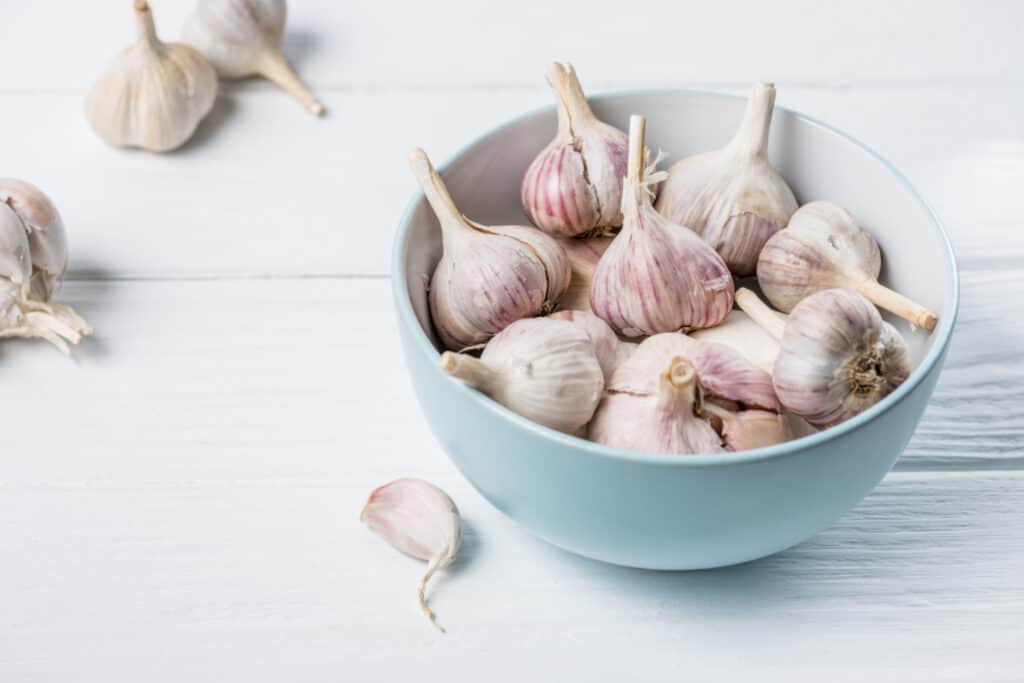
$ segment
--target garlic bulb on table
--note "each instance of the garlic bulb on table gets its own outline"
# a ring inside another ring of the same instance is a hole
[[[423,151],[418,148],[410,154],[410,166],[441,227],[443,253],[431,279],[429,301],[433,323],[445,348],[459,350],[485,342],[516,320],[549,312],[567,287],[571,274],[565,252],[553,238],[534,228],[523,226],[483,226],[466,218],[456,207],[442,180]]]
[[[690,328],[711,327],[721,322],[733,306],[733,283],[731,274],[720,256],[693,232],[670,222],[653,208],[650,186],[662,179],[663,174],[650,175],[644,168],[645,118],[633,115],[630,122],[628,171],[623,190],[623,227],[601,258],[595,271],[591,288],[591,309],[619,334],[626,337],[635,337]]]
[[[782,311],[790,311],[803,299],[814,292],[831,288],[848,288],[856,291],[877,305],[907,320],[917,327],[930,331],[937,325],[937,315],[924,307],[878,283],[881,266],[880,251],[874,238],[857,224],[846,210],[830,202],[814,201],[801,207],[792,217],[787,227],[773,236],[765,245],[758,260],[757,275],[760,287],[770,302]]]
[[[780,351],[773,370],[773,384],[779,400],[789,410],[819,429],[836,425],[862,412],[882,399],[906,379],[911,369],[906,344],[896,329],[883,320],[874,305],[858,293],[847,289],[827,289],[811,295],[800,301],[784,321],[751,291],[742,289],[737,294],[737,304],[755,320],[780,341]]]
[[[521,186],[521,200],[526,214],[536,226],[553,235],[573,236],[597,229],[616,227],[622,224],[621,200],[623,179],[626,168],[627,137],[623,132],[598,120],[589,107],[573,67],[553,62],[548,71],[548,80],[556,95],[558,124],[557,136],[534,160],[526,171]]]
[[[269,79],[295,98],[311,113],[318,116],[324,112],[324,107],[299,79],[283,57],[281,50],[287,14],[286,0],[201,0],[185,25],[185,39],[205,54],[219,75],[229,78],[240,78],[259,75]]]
[[[192,136],[200,121],[212,110],[217,92],[217,78],[214,70],[200,52],[189,46],[176,43],[162,43],[157,37],[150,8],[145,0],[135,0],[137,42],[121,52],[88,94],[85,105],[86,116],[97,134],[107,143],[121,147],[136,147],[159,153],[178,148]]]
[[[738,276],[752,275],[756,269],[758,255],[769,237],[784,227],[798,206],[792,190],[767,159],[768,139],[776,92],[773,84],[765,83],[754,86],[741,125],[730,143],[721,149],[692,156],[675,163],[668,171],[668,178],[662,186],[657,205],[659,212],[671,221],[694,230],[720,254],[732,272]]]
[[[550,428],[573,435],[590,420],[599,401],[604,387],[604,376],[589,335],[577,326],[563,320],[534,318],[516,321],[488,342],[479,360],[471,355],[446,352],[441,356],[441,367],[444,372],[465,382],[516,413]]]
[[[565,292],[557,301],[558,308],[582,311],[591,311],[590,294],[593,274],[601,257],[612,242],[612,237],[594,236],[596,237],[556,238],[566,253],[571,270],[570,284]]]
[[[620,340],[606,323],[591,312],[576,310],[562,310],[547,316],[552,319],[562,320],[572,323],[587,333],[592,343],[594,352],[602,368],[606,381],[610,379],[613,373],[631,354],[636,348],[637,344]]]

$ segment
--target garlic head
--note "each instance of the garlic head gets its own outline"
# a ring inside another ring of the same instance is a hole
[[[6,203],[20,219],[27,233],[33,274],[33,284],[37,286],[41,301],[49,301],[67,268],[68,259],[66,230],[61,217],[55,205],[39,188],[27,182],[11,178],[0,178],[0,203]]]
[[[558,242],[566,253],[571,271],[570,283],[564,294],[559,298],[557,304],[560,309],[587,311],[591,310],[590,296],[593,274],[601,257],[612,242],[612,237],[595,236],[595,237],[558,238]]]
[[[591,341],[595,355],[602,369],[606,381],[610,380],[615,369],[625,361],[636,347],[635,343],[627,342],[620,340],[606,323],[591,312],[576,310],[562,310],[547,316],[552,319],[567,321],[577,326],[587,334]]]

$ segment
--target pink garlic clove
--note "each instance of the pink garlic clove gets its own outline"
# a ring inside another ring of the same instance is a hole
[[[776,412],[755,409],[743,410],[732,410],[724,408],[712,402],[706,402],[702,408],[703,412],[721,421],[721,435],[729,451],[741,451],[770,446],[786,442],[793,438],[785,417]]]

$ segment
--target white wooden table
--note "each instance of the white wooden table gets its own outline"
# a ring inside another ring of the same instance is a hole
[[[69,361],[41,343],[4,342],[0,357],[0,681],[122,681],[685,680],[1020,680],[1024,675],[1024,153],[1024,7],[1016,3],[721,3],[651,0],[635,10],[620,2],[501,3],[473,0],[386,5],[368,0],[293,0],[286,52],[331,111],[317,121],[272,87],[255,81],[228,86],[191,145],[164,157],[110,149],[93,136],[81,115],[83,93],[132,31],[130,0],[1,0],[0,5],[0,174],[29,178],[55,197],[71,232],[73,266],[62,294],[98,331]],[[758,79],[778,82],[780,103],[822,118],[865,140],[907,173],[939,211],[955,241],[963,276],[962,314],[945,372],[920,428],[894,472],[855,510],[813,540],[773,558],[725,570],[689,573],[635,572],[573,557],[532,538],[484,503],[442,454],[418,412],[399,355],[387,278],[394,225],[415,188],[404,163],[407,149],[421,144],[439,161],[492,125],[550,100],[542,72],[551,59],[572,59],[589,91],[628,87],[704,87],[741,92]],[[433,586],[432,601],[449,634],[433,632],[415,608],[414,586],[423,567],[391,550],[356,521],[364,497],[373,486],[399,476],[423,476],[448,489],[463,510],[468,528],[462,560]],[[190,0],[152,0],[158,28],[165,38],[177,37]]]

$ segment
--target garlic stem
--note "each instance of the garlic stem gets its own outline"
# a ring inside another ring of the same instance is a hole
[[[262,75],[276,84],[297,100],[309,111],[316,116],[322,115],[325,109],[303,82],[298,77],[279,52],[274,51],[265,54],[257,70]]]
[[[154,49],[161,45],[156,33],[153,17],[147,2],[147,0],[135,0],[134,5],[136,16],[137,39],[142,42]]]
[[[456,205],[443,181],[426,154],[421,148],[416,148],[410,154],[409,161],[410,167],[424,195],[440,221],[443,228],[460,226],[467,230],[472,230],[467,221]]]
[[[869,277],[858,283],[853,283],[853,288],[873,303],[905,319],[917,327],[929,331],[933,331],[937,323],[937,316],[929,310],[906,297],[882,285]]]
[[[558,104],[559,134],[575,135],[575,125],[581,122],[595,119],[574,69],[570,64],[565,65],[555,62],[548,67],[548,79],[557,96]]]
[[[785,323],[783,319],[757,296],[752,290],[741,288],[735,292],[735,300],[738,306],[752,319],[778,340],[782,339]]]
[[[446,351],[441,355],[440,367],[445,373],[461,380],[473,387],[485,393],[489,393],[498,378],[498,373],[482,361],[474,357],[465,354]]]
[[[754,88],[749,98],[740,127],[729,145],[737,155],[749,157],[757,157],[766,155],[776,91],[773,83],[761,83]]]
[[[642,182],[644,173],[645,139],[646,120],[644,116],[638,115],[631,115],[630,120],[628,156],[627,177],[628,181],[634,184],[633,188],[638,197],[643,190]]]

